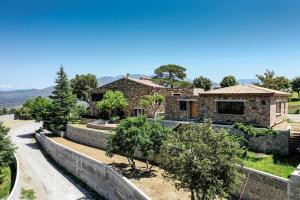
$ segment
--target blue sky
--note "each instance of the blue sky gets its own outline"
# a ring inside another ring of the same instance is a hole
[[[50,0],[37,1],[29,0],[0,0],[0,89],[33,88],[41,88],[53,85],[55,73],[62,63],[71,77],[78,73],[93,73],[99,76],[133,73],[151,74],[155,68],[163,64],[175,63],[187,67],[189,79],[201,75],[207,76],[214,81],[220,81],[223,76],[232,74],[239,78],[255,78],[255,74],[264,72],[267,68],[272,69],[279,75],[284,75],[290,78],[300,75],[300,1],[278,0],[153,0],[126,0],[87,0],[83,1],[75,0]]]

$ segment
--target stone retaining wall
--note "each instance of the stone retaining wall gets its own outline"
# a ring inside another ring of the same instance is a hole
[[[112,167],[91,158],[73,150],[69,148],[63,146],[55,142],[43,134],[36,133],[35,135],[37,140],[47,153],[61,166],[88,185],[90,187],[102,196],[109,200],[125,200],[129,199],[138,200],[150,200],[150,198],[148,197],[128,180],[113,169]]]
[[[15,153],[14,167],[15,166],[16,173],[15,177],[14,184],[13,188],[7,200],[19,200],[20,198],[20,171],[19,162],[17,157]]]
[[[242,195],[242,199],[245,200],[281,200],[288,199],[289,193],[289,180],[287,179],[276,176],[256,170],[244,167],[240,169],[243,173],[245,178],[243,179],[243,183],[240,188],[238,188],[235,192],[235,196],[239,199]],[[243,195],[242,193],[243,189],[244,190]]]

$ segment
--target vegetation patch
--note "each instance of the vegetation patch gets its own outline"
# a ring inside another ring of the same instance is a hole
[[[12,188],[12,172],[10,167],[3,167],[5,168],[0,168],[0,199],[2,199],[8,196]]]
[[[244,134],[245,132],[245,137],[249,136],[250,137],[256,137],[270,135],[278,135],[279,133],[271,128],[258,128],[251,126],[253,125],[249,125],[242,123],[235,123],[234,126],[234,128],[243,132]]]
[[[247,167],[251,168],[268,173],[285,178],[289,178],[290,174],[294,171],[299,163],[300,157],[299,155],[282,156],[274,155],[261,154],[261,153],[248,152],[246,157],[242,160],[244,160],[244,165]]]
[[[31,189],[27,189],[29,190],[22,188],[21,195],[20,199],[27,200],[32,200],[36,199],[35,192]]]

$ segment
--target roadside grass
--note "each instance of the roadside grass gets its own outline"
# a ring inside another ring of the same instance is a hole
[[[262,154],[260,153],[248,152],[247,158],[244,159],[244,165],[247,167],[262,171],[268,173],[285,178],[289,178],[290,174],[295,170],[298,165],[300,160],[300,156],[298,155],[282,156]]]
[[[29,190],[22,188],[21,195],[20,199],[27,200],[32,200],[36,199],[35,192],[31,189],[27,189]]]
[[[300,101],[297,93],[295,91],[289,99],[288,107],[289,105],[288,112],[290,114],[300,114]]]
[[[12,172],[10,167],[6,167],[1,169],[0,170],[0,199],[3,199],[8,196],[11,190],[12,184]]]

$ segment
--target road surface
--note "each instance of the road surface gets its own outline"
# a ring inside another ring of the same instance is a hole
[[[9,134],[17,147],[17,154],[20,162],[21,176],[21,188],[28,190],[33,190],[37,199],[44,200],[86,200],[93,199],[88,193],[88,192],[81,187],[68,177],[60,171],[44,157],[35,141],[32,137],[32,133],[42,125],[31,121],[16,121],[12,119],[12,116],[0,116],[0,121],[4,121],[4,125],[11,127]]]

